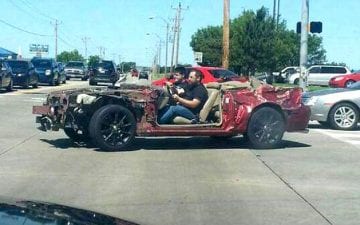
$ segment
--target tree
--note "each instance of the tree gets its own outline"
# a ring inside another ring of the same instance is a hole
[[[64,51],[58,55],[57,56],[56,60],[60,62],[66,63],[70,61],[84,61],[83,55],[79,54],[78,50],[74,49],[76,50],[70,51],[72,52]]]
[[[90,67],[90,68],[95,66],[96,63],[100,61],[100,57],[97,55],[91,55],[93,56],[89,56],[88,66]]]
[[[263,72],[279,71],[287,66],[299,65],[300,40],[300,36],[293,31],[286,28],[286,22],[281,20],[276,28],[275,22],[269,14],[267,9],[263,7],[255,12],[250,10],[242,12],[240,16],[232,20],[230,26],[230,68],[238,73],[249,75],[254,73],[255,70]],[[203,52],[203,65],[221,66],[222,48],[222,26],[208,26],[208,27],[200,29],[193,35],[190,44],[193,50]],[[318,36],[310,34],[308,40],[308,52],[309,64],[322,63],[326,62],[326,52],[322,44],[322,38]]]
[[[125,72],[129,72],[131,69],[136,68],[136,63],[134,62],[121,62],[120,64],[120,68],[122,68],[122,71]]]

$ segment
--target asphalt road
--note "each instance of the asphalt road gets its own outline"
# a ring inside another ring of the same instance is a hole
[[[0,94],[0,196],[53,202],[98,211],[142,224],[179,224],[189,225],[209,224],[220,225],[249,224],[253,225],[294,224],[359,224],[360,216],[360,130],[347,132],[328,130],[313,123],[308,134],[288,133],[284,136],[284,148],[269,150],[251,150],[240,136],[224,141],[213,140],[205,137],[138,138],[135,145],[135,150],[126,152],[102,152],[92,146],[74,143],[67,138],[63,132],[43,132],[38,130],[30,108],[34,105],[41,105],[48,91],[57,89],[86,86],[87,82],[69,81],[68,84],[58,87],[43,87]]]

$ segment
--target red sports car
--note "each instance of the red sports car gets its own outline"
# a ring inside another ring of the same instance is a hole
[[[223,68],[217,67],[185,67],[186,72],[185,75],[185,79],[187,79],[189,74],[190,70],[194,69],[202,73],[203,76],[202,83],[207,84],[205,83],[215,82],[236,81],[241,81],[245,82],[247,79],[238,75],[235,73],[229,70]],[[172,76],[171,76],[167,78],[166,77],[156,80],[152,82],[153,85],[162,86],[164,85],[166,81],[172,80]]]
[[[37,118],[37,122],[41,124],[42,130],[55,130],[64,129],[66,135],[75,140],[92,140],[97,147],[104,150],[128,150],[130,145],[136,140],[135,136],[205,136],[226,138],[243,134],[255,148],[273,148],[278,146],[281,142],[284,132],[305,131],[310,117],[310,108],[302,104],[301,97],[301,88],[276,88],[269,85],[263,84],[256,80],[248,82],[229,81],[221,83],[214,82],[206,84],[209,97],[199,114],[199,122],[194,124],[190,121],[182,117],[175,117],[171,124],[158,124],[158,113],[169,101],[169,95],[164,88],[156,86],[141,86],[134,84],[125,84],[117,89],[108,87],[67,90],[49,94],[45,105],[33,107],[33,114],[40,114]]]
[[[354,73],[345,75],[337,76],[330,79],[329,84],[330,87],[340,88],[344,88],[348,87],[354,83],[358,81],[360,81],[360,72],[358,72]]]

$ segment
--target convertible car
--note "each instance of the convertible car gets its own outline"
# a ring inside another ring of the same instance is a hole
[[[206,83],[209,97],[200,113],[198,123],[193,122],[181,117],[176,117],[171,124],[158,124],[157,119],[158,112],[171,101],[167,90],[158,86],[149,86],[123,83],[119,88],[102,87],[68,90],[49,94],[43,106],[33,106],[33,113],[38,115],[35,120],[41,124],[40,130],[55,130],[64,129],[67,136],[76,141],[83,140],[92,140],[97,147],[103,150],[115,151],[120,150],[128,150],[134,141],[136,136],[207,136],[219,138],[227,138],[241,134],[248,139],[254,148],[274,148],[279,146],[285,131],[293,132],[297,131],[302,132],[307,131],[307,126],[310,116],[310,108],[301,103],[301,88],[277,88],[260,82],[255,79],[248,82],[231,81],[222,83]]]

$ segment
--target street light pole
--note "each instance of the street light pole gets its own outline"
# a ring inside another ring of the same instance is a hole
[[[300,58],[300,69],[299,86],[304,90],[306,90],[306,69],[308,58],[307,56],[308,52],[308,39],[309,9],[309,0],[302,0],[302,14],[301,29]]]
[[[168,50],[169,34],[169,27],[170,25],[168,21],[162,17],[160,16],[156,16],[158,17],[149,17],[149,19],[160,18],[166,25],[166,38],[165,43],[166,47],[165,45],[166,50],[165,55],[165,74],[167,73],[168,57]]]

